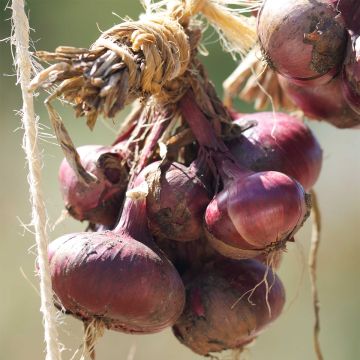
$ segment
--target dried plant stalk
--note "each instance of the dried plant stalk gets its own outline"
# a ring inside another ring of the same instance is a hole
[[[312,213],[313,226],[312,231],[311,246],[309,256],[309,268],[312,291],[313,303],[315,317],[313,337],[314,345],[315,352],[318,360],[323,360],[324,358],[321,350],[319,337],[320,331],[320,308],[318,292],[317,283],[317,260],[318,252],[320,244],[321,232],[321,215],[316,193],[313,189],[311,192],[312,200]]]
[[[136,99],[154,97],[158,103],[177,102],[188,88],[189,78],[186,74],[200,39],[201,29],[192,29],[190,20],[200,12],[219,30],[232,48],[241,53],[248,50],[255,42],[254,22],[233,10],[226,2],[215,0],[198,0],[180,1],[174,0],[165,4],[162,2],[150,5],[146,14],[138,21],[127,21],[111,28],[103,33],[90,49],[60,46],[54,52],[38,51],[35,56],[44,61],[57,62],[40,73],[31,81],[30,91],[40,87],[56,89],[47,100],[48,111],[52,118],[52,123],[57,125],[55,133],[67,159],[75,171],[84,182],[88,183],[94,179],[84,171],[72,142],[64,126],[60,125],[61,119],[49,102],[55,98],[60,98],[74,105],[76,116],[86,116],[88,128],[93,129],[99,115],[112,119],[123,107]],[[245,12],[260,6],[260,1],[246,0],[239,2]]]
[[[271,105],[274,110],[286,109],[287,110],[295,110],[294,106],[283,91],[278,81],[277,74],[262,61],[262,56],[258,47],[254,47],[248,54],[231,75],[223,82],[224,94],[224,102],[227,107],[232,107],[233,98],[238,97],[242,100],[248,102],[254,102],[254,106],[256,110],[263,110],[267,108]]]
[[[51,104],[52,99],[60,98],[74,104],[76,116],[86,116],[89,129],[93,129],[99,114],[111,118],[126,105],[141,97],[145,98],[153,95],[159,102],[176,101],[175,88],[178,97],[182,94],[179,89],[181,82],[174,86],[171,82],[186,72],[190,59],[190,45],[187,34],[177,21],[155,15],[142,21],[133,22],[129,21],[115,26],[102,34],[90,49],[77,48],[61,46],[53,53],[41,51],[36,53],[37,57],[45,61],[57,61],[58,63],[51,66],[40,73],[32,80],[30,90],[34,90],[40,86],[45,87],[55,87],[55,91],[50,95],[46,101],[51,121],[57,138],[69,163],[80,178],[86,183],[93,181],[94,177],[85,171],[80,162],[79,157],[71,139],[60,117]],[[169,94],[165,89],[169,83]]]
[[[115,26],[103,33],[90,49],[60,46],[53,53],[41,51],[36,52],[36,56],[44,61],[54,61],[58,62],[37,75],[32,81],[31,86],[32,91],[40,86],[45,87],[56,86],[56,90],[51,98],[60,97],[74,104],[76,116],[86,116],[88,127],[93,128],[99,115],[111,118],[126,105],[138,98],[153,95],[164,101],[167,97],[165,85],[185,73],[190,59],[190,49],[187,35],[179,23],[169,18],[154,16],[141,21],[129,21]]]

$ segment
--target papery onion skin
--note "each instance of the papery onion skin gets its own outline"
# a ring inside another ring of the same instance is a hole
[[[285,0],[265,0],[259,13],[257,30],[260,45],[266,61],[271,68],[286,77],[296,80],[311,80],[318,79],[318,85],[324,81],[321,77],[334,70],[339,70],[344,57],[347,39],[347,33],[342,19],[338,12],[325,0],[297,0],[293,1]]]
[[[173,324],[182,312],[185,299],[184,285],[177,271],[161,250],[155,244],[147,228],[146,208],[145,199],[135,200],[127,198],[118,224],[114,231],[88,232],[65,235],[50,244],[48,252],[53,289],[56,296],[55,304],[62,307],[68,312],[84,321],[99,320],[109,329],[130,333],[152,333],[157,332]],[[134,187],[140,185],[135,180]]]
[[[65,206],[71,216],[80,221],[87,220],[91,222],[110,226],[115,225],[127,184],[127,178],[128,174],[124,165],[122,165],[123,154],[121,152],[121,143],[114,147],[110,147],[98,145],[89,145],[83,146],[77,149],[83,166],[89,172],[97,177],[97,181],[90,184],[84,184],[77,176],[65,158],[59,167],[59,180],[61,192],[65,203]]]
[[[326,84],[319,86],[308,86],[310,87],[299,86],[289,81],[285,77],[278,76],[279,82],[284,92],[295,105],[304,112],[305,115],[311,119],[323,121],[327,122],[340,129],[354,128],[360,125],[360,116],[348,105],[342,92],[342,80],[340,75]]]
[[[281,314],[285,301],[285,291],[280,279],[270,271],[265,278],[266,266],[257,261],[253,260],[236,261],[227,259],[210,264],[197,274],[192,273],[188,274],[186,287],[187,295],[185,310],[179,319],[173,327],[173,332],[180,342],[196,353],[202,355],[207,355],[229,349],[240,349],[248,343],[255,339],[258,334]],[[272,286],[270,291],[266,294],[266,284],[262,282],[264,278]],[[266,303],[266,298],[271,310],[271,316]]]
[[[162,170],[158,170],[159,179],[152,182],[149,193],[146,200],[149,223],[153,235],[178,241],[192,241],[201,237],[203,232],[202,227],[203,215],[207,206],[210,201],[210,194],[203,182],[198,175],[194,166],[187,167],[179,163],[174,162],[165,166]],[[149,165],[154,169],[154,164]],[[158,174],[152,173],[156,176]]]
[[[286,241],[291,240],[294,234],[302,225],[304,221],[309,215],[309,197],[298,182],[279,172],[268,171],[251,174],[232,184],[218,194],[207,207],[204,224],[209,241],[216,250],[225,256],[236,259],[252,258],[261,254],[284,248]]]
[[[243,132],[237,137],[227,143],[231,152],[239,162],[249,169],[255,171],[263,171],[272,170],[281,172],[296,179],[307,191],[312,188],[319,176],[322,165],[322,150],[319,143],[311,131],[303,122],[296,118],[287,114],[278,112],[261,112],[252,114],[241,114],[231,113],[234,119],[234,123],[240,126],[244,126],[248,123],[252,122],[255,124]]]

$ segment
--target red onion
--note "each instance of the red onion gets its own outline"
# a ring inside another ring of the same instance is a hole
[[[279,82],[283,90],[292,102],[303,111],[305,115],[311,118],[328,122],[339,128],[351,128],[360,125],[360,118],[358,114],[353,111],[344,98],[342,91],[342,80],[339,76],[327,83],[319,86],[300,86],[292,82],[285,78],[278,76]]]
[[[292,240],[294,234],[302,225],[308,214],[309,205],[306,194],[300,184],[286,175],[278,172],[268,171],[246,175],[239,173],[236,181],[218,194],[208,206],[205,215],[205,221],[208,238],[215,249],[225,256],[237,259],[254,257],[262,252],[267,252],[284,247],[285,243]]]
[[[209,151],[223,180],[224,189],[214,197],[206,209],[205,218],[206,235],[215,249],[225,256],[235,258],[245,258],[254,257],[260,254],[284,247],[286,242],[293,239],[293,235],[301,226],[309,214],[309,197],[297,181],[282,173],[273,171],[267,171],[255,173],[236,163],[226,147],[216,136],[209,122],[204,116],[195,103],[194,96],[189,93],[180,101],[180,110],[191,128],[200,145]]]
[[[344,20],[346,27],[350,30],[357,32],[360,30],[360,4],[358,0],[327,0],[341,15]]]
[[[181,275],[190,270],[193,271],[198,271],[202,269],[207,262],[221,257],[210,245],[205,236],[204,236],[199,239],[185,242],[175,241],[163,238],[155,238],[156,243],[166,255],[176,268]],[[267,261],[264,258],[259,261]]]
[[[190,273],[187,277],[189,281],[186,286],[187,294],[185,309],[181,316],[173,327],[173,331],[178,340],[197,354],[204,355],[229,349],[240,349],[245,345],[255,339],[259,332],[280,315],[285,301],[285,294],[283,286],[279,278],[270,271],[266,274],[267,268],[262,264],[254,260],[245,260],[239,261],[225,260],[209,265],[200,274]],[[266,287],[265,279],[270,288]]]
[[[56,295],[56,302],[68,312],[84,321],[99,320],[109,329],[132,333],[153,333],[172,325],[180,315],[183,309],[185,298],[184,287],[178,272],[153,241],[147,227],[145,199],[134,201],[127,197],[120,221],[114,231],[77,233],[63,236],[51,243],[49,247],[49,256],[53,289]]]
[[[116,223],[117,218],[127,184],[128,173],[125,167],[121,163],[123,156],[121,152],[121,143],[115,147],[111,147],[96,145],[91,145],[83,146],[77,149],[83,166],[89,172],[95,175],[98,180],[90,184],[84,184],[77,176],[65,158],[62,162],[59,171],[59,181],[62,194],[66,208],[71,216],[80,221],[88,220],[91,222],[110,226]]]
[[[203,182],[199,177],[202,171],[199,162],[195,162],[189,167],[180,164],[175,162],[162,165],[158,168],[160,162],[151,164],[148,168],[153,169],[151,173],[147,178],[150,185],[150,190],[146,200],[147,206],[147,213],[151,232],[156,236],[179,241],[190,241],[199,239],[203,232],[202,227],[203,217],[206,207],[210,201],[210,196],[208,191]]]
[[[346,46],[347,34],[341,17],[335,9],[325,0],[265,0],[258,17],[258,37],[266,61],[271,68],[286,77],[297,81],[316,80],[317,84],[326,82],[338,72],[343,60]]]
[[[237,160],[245,167],[254,171],[264,171],[273,170],[281,172],[294,178],[301,183],[305,190],[310,190],[318,178],[320,173],[322,162],[322,150],[317,140],[310,130],[305,124],[294,117],[284,113],[262,112],[251,114],[232,114],[235,120],[235,124],[243,127],[249,122],[255,122],[255,125],[242,132],[240,136],[228,142],[227,144],[230,150]]]
[[[358,114],[360,119],[360,36],[354,35],[349,42],[347,56],[344,63],[343,72],[343,77],[342,86],[343,92],[345,99],[351,108]],[[360,10],[359,15],[360,17]]]

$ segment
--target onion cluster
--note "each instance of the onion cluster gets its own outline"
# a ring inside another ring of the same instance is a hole
[[[95,360],[94,340],[104,329],[133,334],[152,334],[169,327],[181,343],[197,354],[218,358],[218,353],[227,350],[241,350],[256,339],[263,330],[281,315],[285,301],[285,289],[276,273],[289,244],[297,240],[297,233],[309,216],[312,205],[311,191],[320,174],[323,154],[317,139],[301,118],[282,112],[291,102],[308,117],[325,120],[339,128],[360,128],[360,0],[271,0],[234,2],[215,0],[199,1],[176,1],[175,6],[168,6],[166,1],[160,2],[136,22],[129,21],[105,31],[89,50],[61,46],[54,52],[36,52],[41,59],[57,62],[38,74],[31,83],[31,89],[41,86],[52,91],[46,102],[56,134],[67,157],[61,163],[58,176],[65,209],[75,220],[86,223],[86,231],[63,235],[49,244],[48,253],[55,307],[85,323],[84,349]],[[197,55],[201,47],[201,21],[191,21],[201,15],[207,16],[224,37],[227,50],[243,52],[258,42],[224,86],[227,91],[223,104]],[[133,104],[133,109],[125,120],[112,144],[87,145],[75,150],[50,101],[60,97],[73,105],[77,116],[87,117],[87,125],[92,129],[99,114],[112,118],[126,105]],[[245,80],[246,84],[239,95],[247,101],[256,99],[255,108],[269,111],[245,114],[230,109],[231,99]],[[312,248],[311,271],[316,320],[314,337],[317,354],[321,358],[318,342],[318,307],[315,258],[318,242],[315,235]],[[256,54],[259,47],[269,68],[265,70]],[[265,109],[265,98],[269,95],[274,108]],[[240,18],[245,11],[250,11],[255,18]],[[85,171],[93,181],[89,183],[80,177]],[[256,96],[260,87],[263,95]]]
[[[87,231],[62,236],[51,243],[48,250],[55,306],[89,325],[94,321],[107,329],[126,333],[151,334],[171,326],[176,339],[198,354],[207,355],[230,349],[241,349],[252,341],[281,314],[285,300],[285,290],[275,271],[280,265],[283,252],[306,220],[311,208],[310,191],[319,177],[322,164],[322,150],[311,130],[300,120],[285,113],[267,112],[248,114],[229,112],[217,97],[201,66],[194,60],[195,71],[189,71],[197,80],[187,78],[175,102],[160,103],[154,98],[144,99],[128,119],[112,145],[87,145],[78,149],[80,160],[85,170],[93,174],[96,181],[89,184],[82,183],[66,159],[61,163],[59,173],[60,187],[67,211],[75,220],[88,222]],[[319,89],[327,88],[330,97],[334,88],[343,88],[343,103],[331,109],[329,116],[336,117],[339,126],[355,124],[359,103],[357,97],[357,73],[358,49],[356,37],[348,44],[349,32],[334,6],[325,1],[298,1],[297,14],[292,12],[292,2],[266,0],[258,15],[259,40],[269,63],[287,83],[283,84],[299,103],[315,102],[307,111],[317,116],[326,100]],[[298,40],[298,33],[306,35],[305,39]],[[288,11],[296,18],[287,17]],[[293,29],[295,19],[299,26]],[[265,25],[275,31],[263,29]],[[300,97],[298,89],[305,92]]]
[[[307,193],[318,179],[322,162],[322,149],[309,128],[296,118],[283,113],[232,114],[234,119],[227,124],[224,139],[218,136],[209,120],[199,107],[190,90],[176,105],[185,127],[192,132],[191,141],[182,143],[175,152],[169,145],[167,158],[155,150],[161,131],[154,125],[145,138],[142,152],[135,161],[131,138],[139,135],[138,121],[111,146],[84,146],[78,149],[81,161],[85,169],[97,177],[97,181],[88,185],[80,181],[65,159],[60,166],[59,178],[66,209],[76,220],[89,222],[88,231],[65,235],[52,242],[49,247],[49,259],[56,306],[86,323],[97,319],[106,329],[129,333],[154,333],[172,325],[176,337],[194,352],[204,355],[228,349],[239,349],[255,339],[262,330],[280,315],[285,301],[284,287],[273,271],[280,265],[281,253],[308,216],[311,202]]]

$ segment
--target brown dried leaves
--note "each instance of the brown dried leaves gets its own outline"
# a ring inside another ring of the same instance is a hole
[[[46,88],[56,85],[56,89],[47,101],[49,101],[55,98],[61,98],[73,104],[76,116],[87,116],[87,125],[92,129],[96,122],[98,115],[102,114],[106,117],[112,118],[120,110],[125,106],[128,95],[128,81],[129,75],[125,64],[113,51],[104,49],[87,50],[87,49],[68,47],[58,47],[54,53],[44,52],[37,52],[36,56],[45,61],[60,61],[40,73],[34,78],[31,84],[31,91],[41,86]]]
[[[249,102],[254,102],[254,108],[257,110],[262,110],[271,105],[274,110],[284,109],[293,110],[294,106],[286,96],[279,83],[276,73],[265,64],[261,59],[261,55],[258,48],[256,46],[244,59],[231,75],[224,81],[223,85],[225,94],[224,98],[224,102],[227,106],[232,107],[232,99],[237,96],[242,100]]]

